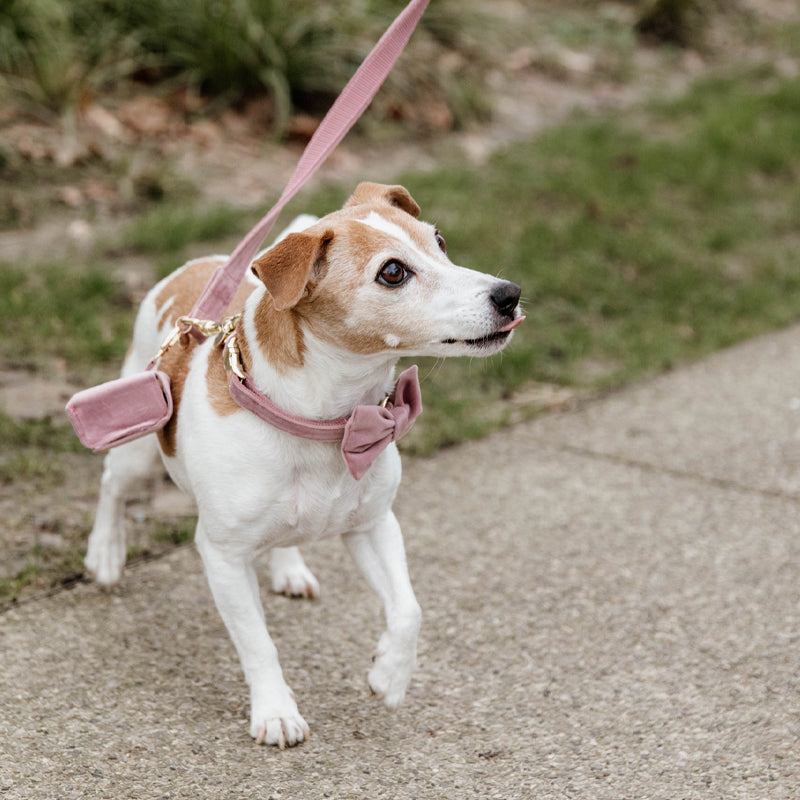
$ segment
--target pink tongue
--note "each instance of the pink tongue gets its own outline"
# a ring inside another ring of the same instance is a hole
[[[525,320],[526,316],[520,316],[513,320],[503,327],[499,329],[499,332],[506,332],[511,330]]]

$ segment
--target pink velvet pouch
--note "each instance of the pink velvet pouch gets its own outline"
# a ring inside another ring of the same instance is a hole
[[[163,428],[172,416],[173,408],[168,374],[155,370],[147,370],[128,377],[114,380],[76,393],[65,407],[77,436],[85,446],[95,451],[109,449]]]

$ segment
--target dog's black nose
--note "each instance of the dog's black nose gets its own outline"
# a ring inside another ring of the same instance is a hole
[[[496,285],[490,294],[491,301],[495,306],[500,314],[504,316],[512,317],[521,295],[521,288],[514,283],[507,281],[502,281]]]

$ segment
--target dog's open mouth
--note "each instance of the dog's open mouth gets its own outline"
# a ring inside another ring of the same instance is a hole
[[[442,340],[442,343],[447,344],[461,344],[479,347],[486,346],[494,342],[502,340],[506,338],[510,335],[510,331],[498,331],[498,332],[476,339],[457,339],[453,338]]]
[[[461,339],[449,338],[441,341],[444,344],[460,344],[477,347],[483,347],[491,345],[492,343],[506,339],[514,328],[524,320],[525,316],[519,316],[499,330],[486,336],[473,339]]]

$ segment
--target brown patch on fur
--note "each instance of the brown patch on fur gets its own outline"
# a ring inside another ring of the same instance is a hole
[[[383,203],[396,207],[416,218],[420,213],[420,208],[406,188],[400,185],[388,185],[366,182],[362,182],[356,188],[353,194],[346,203],[345,207],[358,205]]]
[[[240,320],[236,330],[237,342],[239,348],[241,360],[245,373],[247,373],[252,362],[252,355],[250,349],[249,343],[244,334],[243,326]]]
[[[305,347],[302,330],[300,326],[301,318],[294,308],[278,312],[269,295],[265,294],[255,311],[254,318],[259,348],[271,365],[279,372],[284,373],[291,368],[303,367]],[[252,358],[247,341],[243,336],[239,342],[245,364],[251,363]]]
[[[356,296],[360,287],[375,281],[370,262],[377,251],[391,253],[397,250],[395,237],[364,224],[355,218],[337,227],[336,236],[329,249],[329,271],[319,291],[312,293],[298,304],[297,311],[303,318],[306,328],[319,338],[358,354],[371,354],[388,350],[385,333],[389,331],[399,336],[398,350],[408,344],[402,336],[403,329],[407,328],[407,336],[412,337],[415,332],[412,319],[392,319],[391,292],[402,292],[402,288],[385,290],[388,303],[381,308],[375,308],[367,324],[354,324],[350,322],[357,303]],[[431,244],[425,241],[418,229],[418,224],[411,221],[406,213],[387,207],[380,211],[386,219],[398,225],[408,220],[412,224],[402,226],[420,249],[431,251]]]
[[[229,390],[230,376],[224,368],[221,348],[214,348],[209,355],[206,376],[207,396],[212,409],[220,416],[227,416],[237,411],[241,407],[231,398]]]
[[[294,309],[324,276],[327,270],[326,254],[334,237],[332,231],[326,229],[318,233],[294,233],[279,242],[253,263],[252,270],[265,285],[267,292],[258,305],[254,316],[258,345],[271,365],[280,372],[303,366],[305,348],[300,324],[302,318]],[[242,354],[246,362],[250,357],[247,340],[241,335]]]
[[[163,357],[159,365],[159,369],[169,374],[174,413],[165,427],[158,431],[159,444],[164,454],[168,457],[174,457],[177,447],[176,440],[178,415],[186,378],[194,351],[198,343],[194,338],[190,337],[186,347],[176,344]]]

